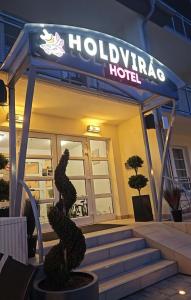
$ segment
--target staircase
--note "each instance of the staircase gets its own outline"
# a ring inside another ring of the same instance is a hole
[[[146,241],[142,238],[137,238],[133,236],[133,231],[127,227],[119,227],[114,229],[105,231],[101,231],[95,234],[89,234],[86,238],[87,249],[85,258],[80,269],[82,271],[93,271],[98,275],[99,281],[100,300],[117,300],[129,295],[137,291],[153,284],[177,273],[177,266],[175,262],[163,259],[159,250],[147,247]]]

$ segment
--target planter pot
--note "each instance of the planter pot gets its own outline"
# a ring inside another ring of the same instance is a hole
[[[90,300],[98,300],[99,298],[98,279],[96,274],[89,272],[83,273],[85,272],[72,272],[72,275],[77,275],[91,279],[90,280],[90,282],[86,285],[83,286],[79,288],[67,290],[60,291],[56,291],[46,290],[41,287],[42,284],[45,279],[45,277],[42,278],[35,281],[33,286],[34,290],[34,299],[37,300],[81,300],[85,299]]]
[[[0,217],[9,217],[9,207],[5,207],[7,208],[0,208]]]
[[[134,212],[135,221],[138,222],[142,222],[153,221],[153,217],[151,204],[149,195],[142,195],[140,196],[134,196],[132,197]]]
[[[28,256],[29,258],[34,257],[36,253],[37,237],[38,236],[31,236],[33,237],[29,237],[27,238],[28,248]]]
[[[182,222],[182,210],[181,209],[179,210],[173,210],[171,211],[173,218],[174,222]]]

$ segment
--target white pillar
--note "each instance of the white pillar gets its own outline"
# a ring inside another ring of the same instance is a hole
[[[23,181],[24,177],[25,167],[26,152],[27,152],[28,137],[30,124],[30,120],[32,107],[33,98],[35,83],[35,77],[36,73],[33,67],[29,70],[27,89],[25,103],[24,119],[23,124],[21,140],[20,150],[18,166],[17,181],[17,191],[16,195],[15,212],[16,216],[20,216],[21,204],[23,187],[20,181]]]
[[[9,190],[10,196],[9,194],[10,205],[10,209],[9,214],[11,217],[15,216],[15,210],[16,190],[16,134],[15,115],[15,87],[13,86],[14,87],[9,87],[9,133],[10,131],[9,138],[9,153],[10,159],[9,157],[10,171],[10,185]]]

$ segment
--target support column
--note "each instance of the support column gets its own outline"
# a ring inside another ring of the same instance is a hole
[[[162,161],[162,158],[164,147],[162,135],[161,130],[160,124],[161,118],[159,108],[156,108],[153,113],[154,115],[154,119],[155,125],[156,135],[158,143],[160,158]]]
[[[171,99],[173,106],[171,116],[171,120],[170,125],[168,129],[165,141],[164,150],[162,160],[161,172],[159,188],[159,206],[158,211],[159,217],[159,221],[162,221],[162,206],[163,192],[165,180],[164,176],[165,176],[166,169],[168,156],[168,152],[171,138],[172,134],[172,131],[175,119],[175,112],[176,105],[175,100]]]
[[[141,108],[140,109],[140,114],[142,126],[144,142],[145,146],[147,160],[149,176],[151,190],[153,202],[154,212],[154,216],[156,221],[158,221],[158,205],[156,188],[154,176],[152,164],[152,162],[150,150],[148,138],[145,122],[144,115]]]
[[[36,73],[34,68],[32,67],[29,72],[28,79],[27,89],[25,103],[24,119],[22,131],[21,141],[19,159],[18,165],[17,184],[17,190],[15,208],[15,212],[16,216],[20,216],[20,215],[22,196],[23,187],[20,181],[23,181],[24,177],[25,165],[26,154],[27,150],[28,138],[30,123],[30,119],[31,115],[33,98],[35,83],[35,77]]]
[[[12,217],[16,216],[15,215],[15,210],[16,190],[16,135],[15,116],[15,87],[13,87],[15,86],[9,87],[9,133],[10,131],[9,138],[9,153],[10,159],[9,157],[10,171],[10,181],[9,194],[10,206],[9,215]]]

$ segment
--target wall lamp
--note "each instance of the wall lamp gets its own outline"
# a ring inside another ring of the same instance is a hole
[[[99,133],[101,130],[99,126],[92,125],[88,125],[87,127],[87,131],[90,132],[95,133]]]
[[[24,116],[20,114],[15,114],[15,122],[18,123],[23,123],[24,119]],[[9,114],[7,114],[7,121],[9,121]]]

